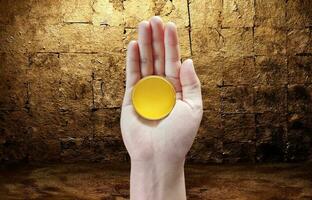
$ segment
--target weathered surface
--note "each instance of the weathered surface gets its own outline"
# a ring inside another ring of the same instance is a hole
[[[292,1],[287,1],[286,10],[287,14],[286,21],[287,19],[287,24],[289,27],[296,28],[300,28],[307,27],[312,25],[312,13],[310,12],[312,8],[312,2],[309,0],[294,0]]]
[[[221,70],[222,74],[222,81],[223,85],[242,85],[247,84],[251,85],[256,83],[258,79],[257,74],[261,74],[256,72],[257,68],[255,66],[254,58],[250,56],[245,57],[237,56],[231,57],[233,56],[231,56],[223,58],[223,62],[227,63],[227,65],[223,66]]]
[[[124,12],[124,22],[126,27],[137,27],[138,23],[143,20],[147,20],[151,17],[155,15],[161,16],[165,22],[172,21],[176,23],[178,27],[184,28],[189,26],[188,15],[188,8],[187,1],[177,0],[179,1],[157,0],[153,0],[149,1],[139,2],[135,0],[128,0],[123,2]]]
[[[312,31],[312,4],[310,0],[179,0],[175,1],[159,0],[136,1],[132,0],[94,0],[90,1],[72,0],[20,1],[0,0],[0,162],[24,161],[49,162],[102,161],[125,161],[129,159],[122,141],[119,125],[120,111],[124,90],[125,76],[125,53],[128,42],[137,37],[136,26],[142,20],[148,19],[154,15],[160,15],[165,22],[172,21],[178,25],[182,60],[192,57],[201,82],[204,106],[204,114],[198,135],[188,156],[189,161],[206,163],[211,162],[222,163],[243,161],[250,162],[283,161],[304,161],[312,159]]]
[[[256,129],[256,161],[260,162],[267,161],[272,162],[281,161],[285,160],[285,156],[284,152],[286,151],[287,131],[287,120],[285,115],[280,113],[264,112],[256,115],[256,120],[255,118],[257,124]]]
[[[272,0],[268,1],[262,0],[255,0],[255,25],[258,26],[275,27],[284,27],[286,23],[286,7],[290,2],[285,3],[287,2],[284,0]],[[269,12],[272,11],[274,12]]]
[[[259,85],[264,85],[279,86],[286,85],[288,82],[287,77],[288,79],[287,71],[291,71],[289,69],[289,63],[287,66],[287,60],[286,56],[256,56],[255,59],[255,66],[256,76],[254,76],[256,84]],[[296,77],[298,76],[294,76],[292,77]],[[293,76],[288,76],[291,77]]]
[[[256,27],[254,31],[254,50],[256,55],[269,55],[282,54],[286,54],[286,31],[282,29],[271,28],[265,27]]]
[[[238,1],[232,0],[223,0],[223,4],[222,17],[223,15],[222,27],[253,27],[254,23],[255,8],[253,0]]]
[[[191,25],[192,29],[200,28],[205,27],[215,28],[220,27],[222,21],[221,17],[222,9],[222,0],[208,0],[204,1],[200,0],[190,0],[189,3],[191,21]]]

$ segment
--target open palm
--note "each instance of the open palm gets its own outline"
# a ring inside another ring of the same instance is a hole
[[[132,160],[137,160],[141,161],[153,159],[178,160],[184,159],[192,144],[197,132],[202,116],[202,101],[200,83],[198,78],[195,72],[192,60],[188,59],[181,64],[180,57],[179,43],[175,24],[170,22],[164,25],[160,17],[154,17],[149,21],[144,21],[139,24],[139,32],[138,41],[130,41],[127,52],[126,75],[126,88],[121,115],[121,128],[123,140]],[[156,75],[163,76],[173,84],[176,92],[176,103],[172,111],[166,118],[155,121],[147,120],[139,116],[134,109],[131,99],[131,94],[133,86],[142,78],[150,75]]]

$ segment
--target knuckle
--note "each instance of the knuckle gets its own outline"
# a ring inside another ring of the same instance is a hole
[[[152,59],[151,58],[143,57],[140,59],[142,64],[148,64],[152,63]]]

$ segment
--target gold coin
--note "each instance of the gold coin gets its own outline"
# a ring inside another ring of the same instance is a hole
[[[167,116],[172,110],[175,104],[176,100],[176,95],[175,90],[173,86],[169,81],[162,77],[153,75],[145,77],[139,81],[137,83],[134,87],[132,93],[132,103],[137,113],[141,116],[146,119],[153,120],[158,120],[163,118]]]

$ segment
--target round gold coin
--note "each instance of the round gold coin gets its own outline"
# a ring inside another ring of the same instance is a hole
[[[173,86],[169,81],[162,77],[153,75],[145,77],[139,81],[137,83],[134,87],[132,93],[132,103],[137,113],[141,116],[146,119],[153,120],[158,120],[163,118],[167,116],[172,110],[175,104],[176,100],[176,95],[175,90]]]

